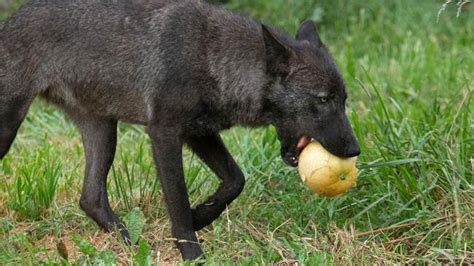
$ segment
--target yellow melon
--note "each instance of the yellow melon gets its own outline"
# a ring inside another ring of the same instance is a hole
[[[314,192],[329,197],[334,197],[344,193],[356,185],[357,173],[356,163],[357,157],[349,158],[340,158],[328,152],[320,143],[313,141],[305,147],[299,157],[299,162],[298,167],[299,173],[304,183]]]

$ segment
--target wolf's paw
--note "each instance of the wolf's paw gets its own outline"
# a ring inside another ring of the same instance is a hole
[[[194,209],[192,210],[193,222],[193,227],[195,231],[198,231],[210,224],[219,217],[221,213],[225,210],[226,206],[220,206],[217,201],[213,200],[209,200],[204,203],[199,205]]]

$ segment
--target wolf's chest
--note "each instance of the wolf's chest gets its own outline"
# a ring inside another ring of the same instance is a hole
[[[186,130],[185,134],[190,135],[206,135],[210,133],[215,133],[230,128],[233,124],[229,116],[225,114],[217,112],[213,112],[208,110],[202,110],[195,115],[192,119],[188,120],[185,126],[185,130]]]

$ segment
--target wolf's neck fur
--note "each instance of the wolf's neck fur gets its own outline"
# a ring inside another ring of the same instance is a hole
[[[210,74],[217,82],[217,91],[214,99],[221,110],[231,116],[230,119],[234,123],[246,126],[262,126],[268,123],[263,110],[264,106],[266,88],[270,81],[266,73],[265,51],[260,24],[249,18],[241,16],[219,8],[212,8],[208,18],[208,24],[210,31],[210,42],[208,48],[207,55]]]

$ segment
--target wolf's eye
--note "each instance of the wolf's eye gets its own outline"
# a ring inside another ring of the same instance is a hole
[[[328,101],[328,97],[319,97],[319,101],[322,103],[327,103]]]

